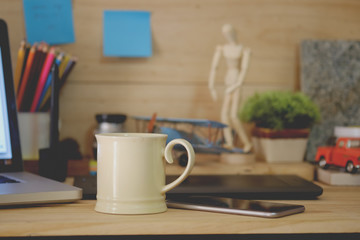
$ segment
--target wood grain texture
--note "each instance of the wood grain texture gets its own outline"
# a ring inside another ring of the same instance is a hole
[[[263,218],[185,210],[169,209],[166,213],[147,215],[113,215],[94,212],[95,200],[84,200],[71,204],[62,204],[42,205],[35,207],[1,209],[0,232],[0,237],[37,236],[63,236],[120,235],[193,234],[289,234],[294,233],[298,234],[307,233],[359,233],[360,207],[358,203],[360,196],[360,187],[330,187],[323,184],[324,192],[318,200],[292,201],[275,201],[305,205],[306,209],[304,213],[276,219],[267,219]]]
[[[60,116],[62,121],[61,138],[72,137],[79,141],[85,152],[89,130],[94,123],[94,114],[101,112],[119,112],[131,115],[149,115],[155,112],[164,117],[205,118],[219,121],[221,102],[213,103],[207,88],[207,81],[210,69],[211,59],[216,46],[225,43],[220,29],[224,23],[231,23],[238,31],[238,41],[252,49],[251,60],[243,90],[243,100],[254,92],[275,89],[299,90],[299,44],[304,39],[359,39],[360,2],[355,0],[320,0],[316,1],[306,0],[299,1],[285,0],[189,0],[179,1],[155,0],[151,1],[141,0],[132,1],[118,0],[73,0],[73,9],[76,43],[59,46],[65,51],[77,56],[79,60],[60,96]],[[154,57],[141,59],[131,58],[107,58],[102,55],[102,44],[103,12],[107,9],[149,10],[152,15],[151,20]],[[0,16],[7,21],[9,26],[13,68],[16,62],[16,53],[21,40],[25,37],[25,27],[21,0],[1,0],[0,5]],[[219,68],[216,88],[221,92],[225,68],[224,62]]]

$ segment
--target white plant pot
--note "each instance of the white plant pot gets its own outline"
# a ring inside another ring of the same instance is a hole
[[[264,159],[270,163],[290,163],[303,162],[308,138],[270,138],[254,137],[253,135],[252,139],[254,148],[255,155],[257,159]]]

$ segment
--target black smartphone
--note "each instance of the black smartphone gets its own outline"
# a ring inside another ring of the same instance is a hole
[[[193,197],[188,197],[173,199],[167,199],[167,206],[170,208],[175,208],[195,210],[206,211],[221,213],[235,214],[259,217],[272,218],[287,216],[293,214],[300,213],[305,211],[305,207],[302,205],[289,204],[279,203],[264,201],[246,200],[233,198],[198,196],[191,196]]]

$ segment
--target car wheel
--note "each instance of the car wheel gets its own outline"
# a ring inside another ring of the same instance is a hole
[[[345,168],[346,172],[352,173],[356,173],[357,169],[358,168],[355,168],[353,163],[352,161],[348,161]]]
[[[327,164],[326,159],[323,157],[321,157],[318,163],[319,167],[325,169],[327,169],[329,166],[329,164]]]

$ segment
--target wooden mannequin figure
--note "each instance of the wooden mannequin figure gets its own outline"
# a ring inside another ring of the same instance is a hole
[[[217,93],[214,87],[216,71],[218,67],[221,56],[222,54],[226,61],[228,69],[225,78],[225,93],[221,113],[221,121],[230,127],[224,128],[225,147],[232,149],[234,148],[234,142],[232,132],[233,129],[240,138],[243,144],[243,150],[246,154],[253,147],[246,134],[243,126],[238,117],[238,111],[240,96],[240,90],[243,83],[250,59],[250,48],[246,48],[237,43],[236,33],[233,27],[229,24],[225,24],[222,28],[222,32],[228,43],[221,46],[217,46],[212,62],[209,80],[209,87],[211,95],[215,102],[217,99]]]

